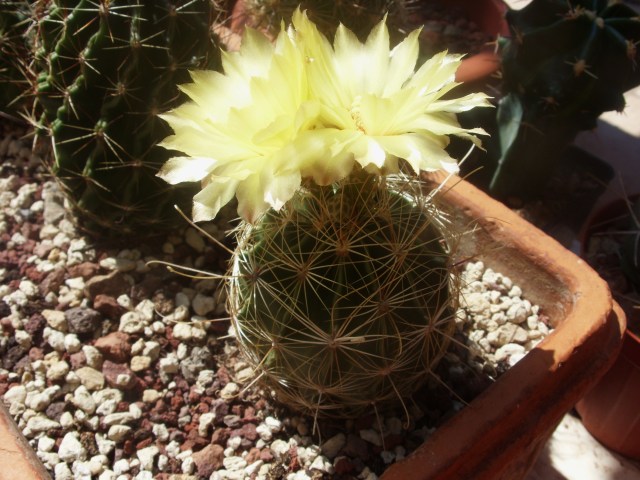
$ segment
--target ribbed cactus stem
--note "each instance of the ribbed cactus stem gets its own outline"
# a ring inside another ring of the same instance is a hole
[[[240,346],[281,402],[315,416],[354,416],[403,401],[425,382],[431,370],[444,353],[453,330],[457,284],[449,264],[449,237],[442,214],[422,193],[419,182],[405,178],[387,178],[359,172],[336,184],[325,186],[310,185],[302,190],[278,212],[271,210],[254,225],[245,223],[237,231],[238,246],[233,259],[229,285],[229,306]]]

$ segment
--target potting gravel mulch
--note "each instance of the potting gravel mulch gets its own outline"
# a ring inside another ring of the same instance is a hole
[[[376,479],[388,465],[405,457],[445,420],[456,413],[545,336],[550,331],[544,316],[509,279],[479,263],[466,264],[456,340],[425,388],[408,401],[409,419],[401,408],[347,421],[317,421],[288,410],[254,382],[254,372],[239,354],[226,313],[224,287],[216,279],[183,277],[152,261],[164,261],[222,274],[226,271],[227,253],[186,222],[166,237],[142,241],[119,239],[119,246],[105,239],[90,239],[77,230],[58,187],[31,148],[26,129],[0,119],[0,397],[54,479],[306,479]],[[231,247],[227,222],[203,225],[208,233]]]

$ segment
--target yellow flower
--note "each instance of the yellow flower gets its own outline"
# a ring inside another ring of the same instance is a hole
[[[281,32],[274,44],[252,29],[246,31],[240,53],[223,53],[224,74],[213,71],[197,71],[190,73],[194,82],[180,87],[191,100],[163,116],[175,132],[160,144],[166,148],[187,154],[172,158],[164,165],[158,175],[170,184],[191,181],[201,181],[204,187],[194,198],[193,221],[209,220],[236,195],[239,203],[238,210],[241,216],[251,222],[270,207],[279,209],[301,185],[300,165],[310,157],[315,157],[324,146],[305,133],[315,125],[319,112],[319,104],[309,98],[304,61],[301,51],[286,31]]]
[[[244,35],[240,52],[223,54],[223,73],[208,71],[191,72],[193,83],[181,86],[191,100],[163,116],[175,132],[161,143],[163,147],[182,153],[166,162],[158,175],[171,184],[199,180],[204,188],[194,197],[193,220],[210,220],[236,195],[240,217],[253,223],[269,208],[280,209],[293,195],[306,177],[324,186],[349,175],[356,162],[372,173],[386,174],[398,172],[398,158],[406,159],[414,171],[443,169],[454,172],[458,165],[445,151],[450,133],[479,143],[474,134],[485,133],[480,129],[462,129],[454,114],[488,103],[484,94],[473,94],[461,98],[444,100],[443,95],[455,87],[454,74],[461,57],[440,53],[415,70],[418,53],[418,30],[412,33],[390,52],[388,31],[384,21],[374,28],[364,45],[342,25],[338,30],[333,47],[299,9],[294,16],[292,29],[281,31],[274,43],[251,29]]]
[[[293,19],[298,42],[306,55],[310,95],[321,102],[321,121],[326,129],[334,129],[344,151],[350,153],[363,168],[384,174],[398,171],[398,158],[406,159],[415,172],[442,169],[457,172],[457,162],[444,151],[449,141],[447,135],[451,134],[467,138],[479,145],[476,134],[486,134],[482,129],[462,129],[457,121],[455,114],[479,106],[490,106],[485,95],[478,93],[455,99],[441,98],[459,83],[454,82],[455,72],[461,61],[462,55],[449,55],[445,52],[436,55],[415,71],[419,50],[419,30],[414,31],[390,52],[388,30],[384,20],[374,28],[363,45],[351,31],[341,25],[336,34],[333,47],[304,13],[297,11]],[[324,171],[307,171],[306,175],[313,176],[319,183],[326,183],[337,178],[322,178]]]

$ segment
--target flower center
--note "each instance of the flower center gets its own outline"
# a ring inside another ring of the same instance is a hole
[[[355,124],[357,129],[364,133],[366,133],[362,120],[360,106],[362,97],[358,94],[353,101],[349,109],[349,113]]]

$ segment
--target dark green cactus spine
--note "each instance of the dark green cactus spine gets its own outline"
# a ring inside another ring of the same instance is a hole
[[[625,105],[623,92],[640,84],[637,46],[640,41],[640,18],[638,13],[620,1],[602,0],[534,0],[522,10],[509,10],[507,17],[512,37],[504,42],[503,55],[503,90],[505,95],[500,102],[497,116],[500,145],[499,163],[490,188],[493,194],[503,198],[515,193],[524,198],[533,194],[543,186],[563,150],[580,131],[595,128],[597,119],[603,112],[613,110],[622,111]]]
[[[210,0],[99,0],[56,0],[40,2],[37,7],[39,16],[36,66],[39,71],[37,99],[44,112],[40,125],[49,129],[53,139],[55,158],[51,168],[78,212],[81,225],[88,230],[133,234],[144,234],[171,226],[177,218],[173,205],[188,209],[194,192],[193,185],[171,187],[154,175],[172,153],[155,145],[169,133],[169,129],[156,115],[177,105],[182,100],[177,85],[189,81],[188,69],[215,67],[219,52],[211,32],[216,13]]]
[[[455,325],[454,317],[457,282],[451,277],[446,229],[441,216],[430,200],[424,197],[416,180],[374,176],[360,172],[330,186],[311,185],[301,191],[278,212],[271,210],[255,225],[245,224],[238,232],[238,247],[234,257],[228,298],[239,343],[267,385],[274,389],[280,401],[315,416],[357,416],[404,400],[423,384],[431,370],[444,353]]]

